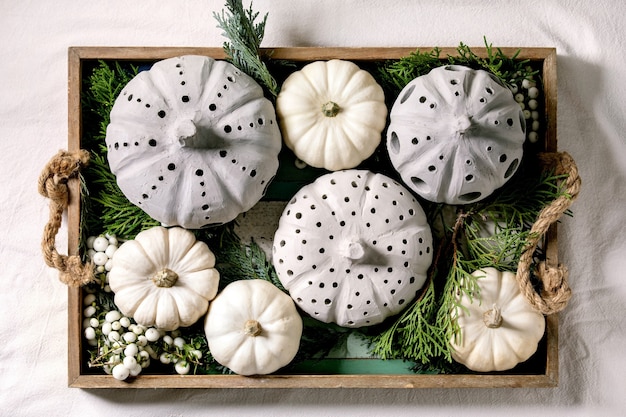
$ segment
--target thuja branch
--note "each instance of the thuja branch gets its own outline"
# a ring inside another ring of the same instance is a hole
[[[265,14],[262,20],[256,24],[259,13],[254,11],[251,3],[249,9],[244,9],[241,0],[227,0],[225,5],[228,11],[222,10],[221,14],[213,13],[214,18],[218,21],[218,27],[224,31],[223,35],[229,40],[223,44],[224,51],[234,65],[264,86],[269,94],[274,97],[278,94],[278,87],[276,81],[268,69],[260,54],[260,45],[263,39],[268,14]]]

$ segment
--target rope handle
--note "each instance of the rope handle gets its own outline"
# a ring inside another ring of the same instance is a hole
[[[59,279],[64,283],[73,287],[85,285],[95,280],[92,263],[84,264],[79,256],[69,256],[58,254],[55,239],[62,223],[62,216],[69,203],[69,193],[68,180],[77,178],[81,169],[89,164],[89,151],[81,150],[71,152],[60,150],[47,164],[40,175],[38,182],[38,190],[41,195],[51,200],[49,219],[44,229],[43,237],[41,245],[44,258],[47,265],[57,269],[60,273]]]
[[[568,175],[564,180],[565,194],[557,198],[541,210],[530,231],[528,244],[520,258],[516,274],[516,278],[521,291],[534,309],[545,315],[554,314],[564,309],[572,295],[568,282],[568,270],[564,265],[560,264],[553,266],[542,261],[537,266],[535,273],[540,282],[542,287],[538,293],[531,282],[531,266],[533,262],[533,255],[537,246],[552,224],[558,221],[577,197],[580,191],[581,181],[576,164],[572,157],[567,152],[539,153],[540,162],[546,167],[553,169],[556,175]]]

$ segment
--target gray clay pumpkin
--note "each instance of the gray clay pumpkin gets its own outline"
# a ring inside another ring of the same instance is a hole
[[[481,200],[506,183],[516,171],[522,158],[526,127],[523,112],[510,90],[489,72],[460,66],[450,65],[433,69],[427,74],[416,78],[406,85],[396,100],[390,113],[390,123],[387,133],[387,148],[392,163],[406,184],[420,196],[430,201],[451,204],[467,204]]]
[[[388,177],[363,170],[345,170],[327,174],[299,190],[282,213],[273,243],[273,263],[280,280],[301,309],[322,322],[333,322],[345,327],[359,327],[377,324],[405,308],[421,289],[432,260],[432,236],[423,209],[406,188]]]
[[[273,105],[263,95],[262,88],[251,78],[229,63],[202,56],[189,55],[159,61],[146,71],[142,71],[125,86],[114,104],[106,136],[109,164],[120,188],[127,198],[155,219],[168,226],[177,225],[191,229],[228,222],[258,202],[278,168],[278,153],[281,147],[281,137]]]

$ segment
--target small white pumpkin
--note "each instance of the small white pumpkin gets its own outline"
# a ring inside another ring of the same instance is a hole
[[[215,268],[215,257],[206,244],[197,240],[191,232],[178,227],[168,229],[158,226],[141,232],[132,240],[124,242],[114,254],[112,260],[112,267],[109,273],[109,285],[115,294],[114,301],[122,313],[133,318],[138,324],[148,327],[153,326],[168,331],[192,325],[206,313],[209,303],[217,294],[219,281],[219,273]]]
[[[471,298],[464,294],[458,300],[460,306],[453,315],[460,328],[460,333],[451,339],[453,359],[474,371],[481,372],[502,371],[511,369],[519,363],[526,361],[535,353],[545,330],[545,317],[535,310],[521,293],[514,274],[510,272],[501,272],[492,267],[474,272],[480,292]]]
[[[229,63],[202,56],[189,55],[159,61],[148,70],[140,72],[122,90],[111,111],[111,121],[106,131],[107,157],[112,171],[120,188],[127,198],[153,218],[168,226],[178,225],[190,229],[228,222],[249,209],[260,200],[278,168],[278,156],[281,146],[281,137],[273,105],[264,97],[262,88],[250,77]]]
[[[522,158],[525,138],[525,119],[521,108],[508,88],[487,71],[475,70],[461,66],[450,65],[433,69],[427,74],[416,78],[406,85],[392,107],[387,135],[387,148],[392,163],[406,184],[420,196],[430,201],[451,204],[467,204],[486,198],[496,189],[502,186],[516,171]]]
[[[236,373],[242,375],[268,374],[276,371],[290,363],[298,352],[303,326],[302,320],[291,298],[268,281],[257,279],[243,279],[231,283],[224,288],[211,304],[205,320],[205,332],[210,352],[216,361]]]
[[[279,278],[298,306],[312,317],[323,322],[333,322],[345,327],[358,327],[374,325],[405,308],[421,289],[432,260],[432,235],[423,209],[406,188],[388,177],[363,170],[346,170],[326,174],[299,190],[283,211],[273,241],[273,263]]]
[[[373,153],[381,141],[381,133],[386,124],[387,109],[382,88],[368,72],[349,61],[335,59],[328,61],[316,61],[291,74],[284,82],[276,101],[276,109],[285,143],[299,159],[314,167],[335,170],[354,168]]]

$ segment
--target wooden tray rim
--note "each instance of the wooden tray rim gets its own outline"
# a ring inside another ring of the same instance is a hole
[[[106,388],[374,388],[382,389],[393,388],[531,388],[554,387],[558,386],[558,314],[546,317],[547,356],[545,374],[514,374],[498,373],[488,374],[414,375],[272,375],[253,377],[230,375],[143,375],[129,382],[116,380],[108,375],[83,374],[81,370],[82,316],[81,290],[77,288],[68,288],[68,386],[87,389]],[[81,46],[68,48],[68,147],[70,151],[79,149],[82,132],[80,103],[83,60],[116,60],[151,61],[188,54],[206,55],[218,59],[226,58],[223,49],[216,47],[142,47]],[[279,47],[263,49],[275,59],[286,59],[297,61],[340,59],[371,61],[401,58],[416,50],[431,51],[432,47]],[[517,59],[543,63],[542,75],[545,100],[546,131],[545,151],[556,152],[556,121],[557,99],[556,49],[552,47],[501,47],[502,51],[509,57],[519,51]],[[68,217],[68,250],[70,255],[78,255],[80,211],[79,181],[72,181]],[[558,264],[557,232],[555,224],[549,231],[545,240],[547,263]],[[441,56],[456,55],[456,47],[441,47]],[[483,58],[488,54],[486,48],[472,47],[472,51]]]

